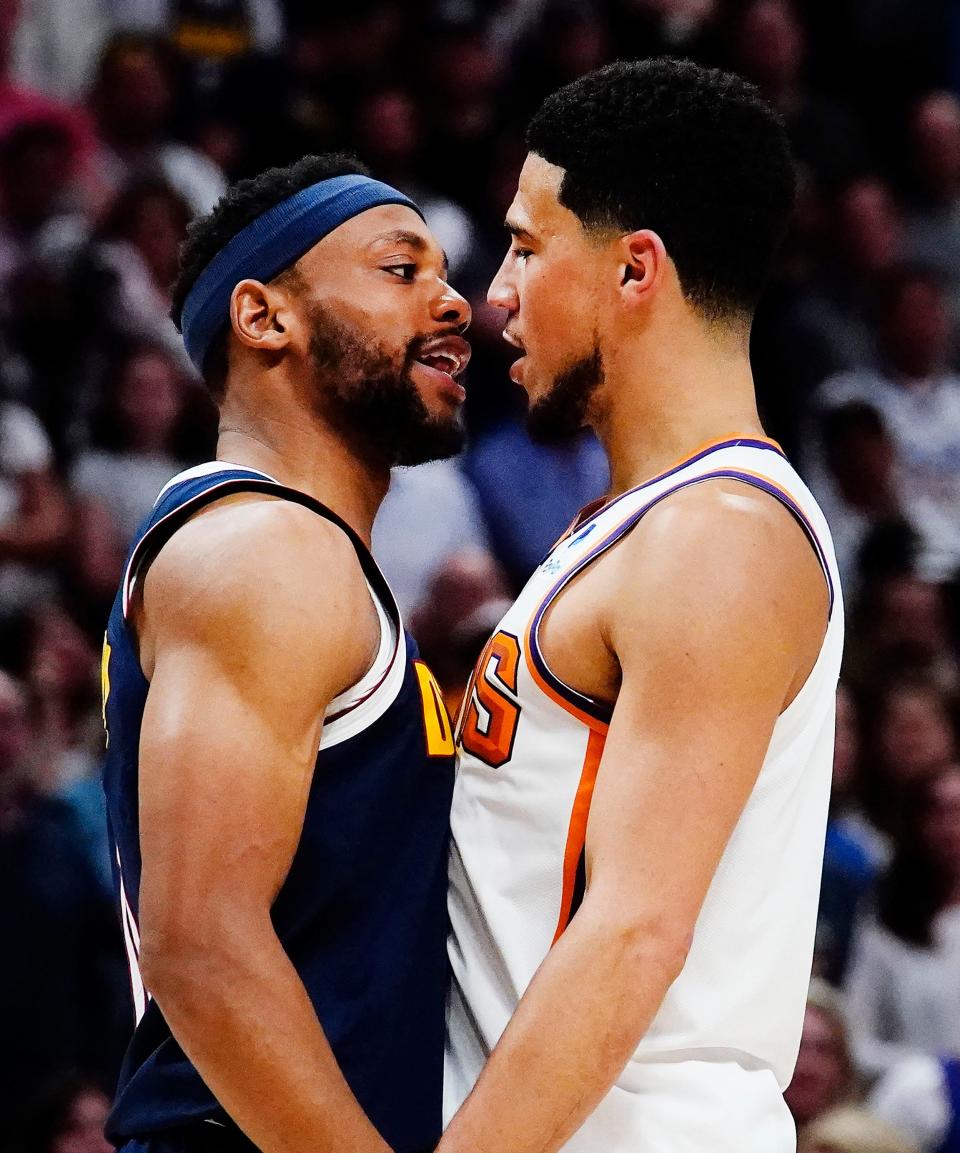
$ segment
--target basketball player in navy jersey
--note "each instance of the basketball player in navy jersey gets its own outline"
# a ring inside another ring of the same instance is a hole
[[[447,456],[459,449],[469,306],[447,283],[444,257],[415,204],[346,157],[314,157],[237,184],[209,215],[190,227],[172,309],[190,355],[220,406],[217,460],[174,477],[136,536],[106,634],[103,671],[108,750],[104,783],[138,1020],[107,1129],[112,1141],[132,1151],[261,1150],[265,1153],[426,1153],[439,1138],[445,982],[446,868],[454,741],[437,685],[405,635],[389,589],[369,553],[371,526],[394,466]]]
[[[836,686],[842,652],[843,612],[829,530],[815,500],[759,420],[749,360],[750,321],[790,213],[794,176],[784,125],[751,85],[730,74],[666,59],[617,63],[580,79],[547,99],[528,129],[529,151],[506,222],[513,241],[489,293],[517,355],[510,374],[528,395],[530,431],[557,439],[592,425],[607,450],[613,483],[608,498],[588,507],[534,573],[493,634],[477,666],[458,724],[461,755],[452,808],[450,957],[453,965],[442,1153],[792,1153],[797,1138],[782,1093],[794,1070],[810,973],[832,762]]]

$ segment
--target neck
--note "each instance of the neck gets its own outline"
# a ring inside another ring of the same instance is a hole
[[[628,342],[612,342],[620,351],[604,357],[604,384],[598,393],[594,427],[606,451],[611,467],[611,491],[614,495],[636,486],[665,471],[707,443],[729,437],[765,435],[757,411],[746,335],[719,334],[698,325],[694,331],[675,334],[673,339],[647,337],[631,346]]]
[[[216,459],[253,468],[266,473],[284,485],[308,494],[335,512],[347,522],[369,547],[374,519],[389,486],[390,470],[386,464],[375,464],[360,455],[344,437],[301,406],[278,404],[269,415],[263,415],[264,398],[262,389],[251,397],[232,380],[222,407]],[[271,403],[278,399],[274,393],[270,398]]]

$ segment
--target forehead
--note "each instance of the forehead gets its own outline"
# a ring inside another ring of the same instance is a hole
[[[558,197],[565,171],[534,153],[529,153],[521,170],[516,194],[507,215],[508,223],[536,234],[558,234],[582,230],[579,220],[572,212],[560,203]]]
[[[419,248],[426,256],[442,259],[442,251],[436,239],[421,217],[409,206],[398,204],[389,204],[367,209],[338,226],[309,251],[308,257],[318,256],[322,261],[337,257],[356,258],[406,242],[408,247]]]

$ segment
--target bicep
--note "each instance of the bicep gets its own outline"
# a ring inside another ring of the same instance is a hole
[[[242,903],[256,915],[268,910],[284,879],[297,846],[319,738],[320,711],[279,707],[273,693],[263,691],[262,677],[246,677],[200,645],[173,645],[158,652],[143,718],[140,749],[139,793],[142,870],[140,902],[144,931],[153,925],[174,933],[224,917],[237,916]]]
[[[369,594],[355,571],[353,548],[338,533],[316,536],[286,509],[245,505],[185,526],[160,553],[144,579],[141,629],[148,635],[152,669],[141,729],[139,768],[139,808],[142,867],[140,895],[141,930],[146,938],[152,925],[167,935],[192,934],[198,925],[227,929],[247,918],[263,918],[282,885],[299,842],[326,706],[364,665],[368,644]],[[236,533],[236,523],[259,533]],[[246,540],[259,539],[259,547],[251,550]]]
[[[737,676],[722,677],[720,668],[697,667],[697,654],[677,653],[635,674],[627,667],[604,749],[587,829],[587,862],[590,887],[604,887],[614,901],[624,894],[644,894],[647,915],[656,916],[669,909],[672,917],[692,925],[723,851],[756,780],[778,715],[780,695],[772,691],[750,692]]]
[[[698,535],[695,507],[680,514],[693,520],[690,527],[664,517],[662,539],[653,539],[629,595],[619,596],[609,635],[622,669],[621,686],[604,749],[587,830],[588,885],[612,902],[635,901],[644,918],[667,919],[687,933],[692,927],[725,847],[758,778],[774,728],[797,669],[797,635],[807,624],[791,607],[798,585],[764,524],[759,530],[733,505],[727,534]],[[811,577],[804,569],[799,586]]]

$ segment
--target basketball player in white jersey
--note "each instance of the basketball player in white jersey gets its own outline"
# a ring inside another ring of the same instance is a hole
[[[736,77],[671,59],[611,65],[550,96],[529,126],[529,152],[506,223],[513,241],[488,297],[506,311],[504,336],[519,352],[510,376],[527,391],[531,432],[557,438],[592,425],[608,451],[613,482],[609,498],[587,508],[539,567],[483,652],[459,720],[460,764],[453,805],[450,909],[453,986],[448,1022],[443,1153],[790,1153],[797,1139],[781,1094],[795,1066],[810,970],[831,770],[836,684],[841,660],[843,615],[834,553],[822,512],[758,419],[748,354],[751,317],[792,208],[794,175],[784,128],[753,87]]]

